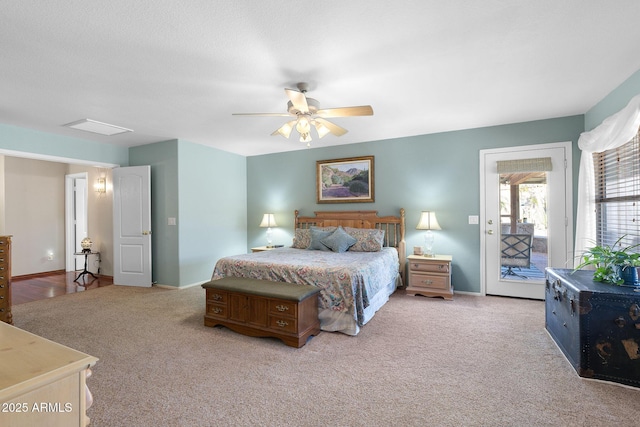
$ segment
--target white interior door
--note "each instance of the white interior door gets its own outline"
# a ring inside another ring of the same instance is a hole
[[[88,229],[88,199],[87,172],[82,173],[65,175],[65,196],[66,250],[66,271],[83,270],[84,256],[75,256],[74,254],[82,250],[80,243],[84,237],[87,237]]]
[[[151,257],[151,227],[150,166],[119,167],[113,170],[113,191],[114,199],[113,203],[114,239],[114,284],[147,287],[152,286]]]
[[[544,299],[544,267],[566,268],[571,265],[573,233],[571,162],[571,142],[488,150],[481,150],[480,156],[481,186],[481,242],[482,288],[486,294],[536,299]],[[505,185],[510,188],[520,186],[505,184],[505,179],[514,178],[498,172],[497,162],[538,159],[551,158],[551,170],[534,174],[523,173],[517,178],[526,183],[529,176],[537,175],[540,182],[544,182],[545,187],[536,194],[527,194],[526,201],[520,201],[520,192],[514,196],[516,203],[510,207],[505,207]],[[503,254],[507,237],[531,233],[531,246],[528,253],[529,259],[526,265],[512,267]],[[536,198],[545,200],[535,225],[526,215],[531,207],[526,205]]]

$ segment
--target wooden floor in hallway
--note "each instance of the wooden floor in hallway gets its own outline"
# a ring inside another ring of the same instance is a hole
[[[39,275],[20,278],[13,278],[11,285],[11,295],[12,305],[16,305],[72,293],[81,292],[113,284],[113,278],[109,276],[98,276],[94,278],[88,275],[79,278],[77,282],[75,280],[80,272],[60,272],[44,275]]]

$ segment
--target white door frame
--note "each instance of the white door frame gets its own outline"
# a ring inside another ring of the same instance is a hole
[[[564,148],[566,153],[565,178],[565,236],[567,244],[567,249],[566,258],[572,265],[573,257],[573,202],[572,141],[562,142],[521,146],[509,147],[494,149],[480,150],[479,160],[480,164],[480,234],[480,293],[486,296],[486,256],[485,252],[487,231],[486,204],[486,184],[485,155],[490,154],[524,151],[559,148]]]
[[[74,186],[75,179],[84,179],[87,183],[85,187],[85,214],[84,216],[85,230],[88,224],[88,172],[65,175],[65,267],[66,271],[75,271],[76,267],[75,262],[76,257],[74,254],[76,251],[74,229],[75,231]]]

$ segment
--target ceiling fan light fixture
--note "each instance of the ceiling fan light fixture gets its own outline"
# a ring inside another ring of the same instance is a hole
[[[279,135],[280,135],[286,138],[289,138],[293,129],[294,125],[297,121],[291,121],[286,123],[278,129],[271,134],[272,136]]]
[[[321,123],[318,123],[320,122],[314,120],[313,123],[315,127],[318,134],[319,138],[322,138],[329,133],[330,133],[330,129]]]
[[[300,134],[308,134],[310,130],[311,126],[311,124],[308,116],[306,115],[300,115],[297,120],[296,129]]]
[[[311,143],[312,139],[309,133],[301,133],[300,136],[300,142],[306,142],[308,147],[309,145],[310,147],[310,141]]]

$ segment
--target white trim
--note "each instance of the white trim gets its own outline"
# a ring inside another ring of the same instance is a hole
[[[17,151],[14,150],[0,149],[0,155],[38,160],[80,165],[86,165],[98,168],[113,168],[118,167],[121,165],[115,164],[70,158],[36,153]]]

